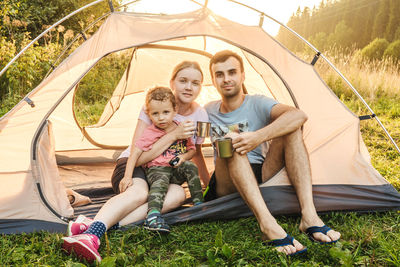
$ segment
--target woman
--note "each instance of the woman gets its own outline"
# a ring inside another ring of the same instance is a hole
[[[90,262],[95,260],[100,263],[101,258],[98,252],[99,240],[106,230],[114,226],[124,225],[144,219],[147,213],[148,185],[143,170],[139,167],[135,167],[130,159],[130,153],[136,141],[151,122],[143,109],[139,116],[131,146],[123,152],[117,162],[112,178],[113,189],[119,194],[108,200],[96,215],[93,221],[81,215],[75,222],[70,222],[68,229],[68,237],[64,237],[63,247],[69,254],[73,251],[78,257],[83,258]],[[177,104],[177,114],[175,119],[182,122],[175,130],[165,135],[157,141],[149,151],[142,153],[135,165],[139,166],[153,159],[166,149],[174,142],[179,139],[193,138],[196,145],[196,153],[193,159],[199,169],[200,177],[204,183],[208,184],[209,176],[201,149],[201,144],[204,140],[194,137],[195,126],[193,122],[200,121],[208,121],[207,113],[201,106],[194,101],[200,93],[203,76],[200,66],[197,62],[183,61],[174,68],[170,82],[170,86],[174,93]],[[164,213],[181,206],[185,198],[185,193],[182,187],[174,184],[170,184],[165,199],[162,211]],[[122,179],[125,177],[133,177],[133,179]]]

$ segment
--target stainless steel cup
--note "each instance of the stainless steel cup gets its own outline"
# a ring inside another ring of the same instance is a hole
[[[196,135],[199,137],[204,137],[202,138],[209,137],[210,125],[210,123],[208,122],[203,122],[199,121],[197,122]]]
[[[229,138],[220,138],[215,140],[216,146],[217,156],[221,158],[229,158],[233,156],[233,152],[232,139],[228,137]]]

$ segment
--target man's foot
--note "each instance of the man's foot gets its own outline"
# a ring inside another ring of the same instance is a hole
[[[277,249],[283,247],[288,246],[295,247],[294,241],[296,240],[291,236],[287,234],[285,238],[280,239],[276,239],[268,241],[265,243],[266,245],[276,247]],[[307,252],[307,248],[305,247],[302,248],[304,249],[294,251],[290,251],[290,253],[287,253],[284,248],[281,252],[283,252],[288,256],[292,256],[300,254]]]
[[[83,215],[79,215],[75,221],[71,221],[69,222],[67,232],[68,236],[76,235],[81,234],[87,230],[93,221],[93,220]]]
[[[289,256],[296,255],[308,251],[306,250],[308,249],[295,239],[289,235],[285,233],[283,229],[281,227],[282,231],[281,231],[285,236],[282,238],[268,238],[266,234],[262,234],[262,240],[266,242],[267,245],[276,247],[276,251],[284,253]]]
[[[94,235],[90,234],[82,234],[80,235],[76,235],[68,237],[63,237],[64,243],[63,241],[62,248],[69,254],[74,253],[77,257],[81,259],[85,259],[86,261],[91,263],[95,261],[99,263],[101,262],[101,257],[99,253],[98,254],[98,249],[100,245],[100,241],[98,237]]]
[[[300,231],[308,235],[311,240],[315,242],[318,242],[322,244],[326,244],[333,243],[337,242],[340,238],[341,234],[338,232],[326,226],[321,219],[317,216],[315,219],[311,220],[307,220],[303,218],[302,219],[299,227]]]
[[[263,233],[262,236],[262,240],[275,247],[278,252],[286,253],[284,254],[289,255],[293,255],[298,254],[307,250],[306,247],[286,233],[284,229],[275,221],[270,221],[270,224],[265,228],[261,229]]]
[[[339,240],[332,240],[328,242],[326,242],[320,241],[314,238],[314,234],[317,233],[321,233],[325,235],[327,235],[327,232],[331,231],[332,229],[329,227],[325,225],[321,227],[317,226],[314,226],[310,227],[305,230],[305,234],[308,236],[311,241],[316,242],[322,244],[328,244],[335,243]]]
[[[151,231],[155,231],[161,233],[168,233],[170,232],[170,228],[168,224],[164,221],[164,219],[160,213],[150,213],[146,218],[144,222],[144,228],[147,229]]]

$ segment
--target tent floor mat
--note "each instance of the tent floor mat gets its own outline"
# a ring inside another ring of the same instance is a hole
[[[116,162],[101,162],[97,163],[71,164],[63,164],[58,166],[59,172],[62,180],[65,186],[74,190],[86,188],[96,188],[111,187],[111,177],[116,164]],[[205,160],[208,172],[211,173],[214,169],[214,160],[212,155],[208,152],[207,147],[204,149],[202,149],[204,154],[208,153],[209,155],[205,156]]]
[[[106,201],[115,195],[114,190],[110,187],[104,187],[102,188],[80,189],[75,190],[80,194],[90,197],[92,203],[74,208],[74,218],[80,215],[84,215],[90,218],[94,218],[95,216]],[[177,210],[183,209],[192,206],[191,201],[190,194],[180,209],[179,207]],[[186,185],[184,188],[188,194],[189,191]]]
[[[73,189],[80,194],[87,196],[91,199],[92,203],[74,208],[74,216],[75,218],[81,214],[93,218],[108,199],[109,199],[115,195],[111,186],[111,177],[116,164],[114,163],[86,163],[84,164],[73,164],[59,165],[59,172],[62,180],[67,188]],[[189,192],[186,182],[183,185],[187,198],[183,207],[187,207],[191,201]],[[206,157],[207,166],[211,169],[213,166],[212,158]]]

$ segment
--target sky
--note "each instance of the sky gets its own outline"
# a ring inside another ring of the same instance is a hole
[[[311,9],[315,6],[318,7],[321,0],[235,0],[252,7],[272,17],[285,25],[293,13],[295,13],[298,7],[302,9],[307,6]],[[200,6],[189,0],[143,0],[131,5],[129,9],[138,12],[167,13],[165,14],[188,12],[199,8]],[[208,6],[213,12],[243,24],[250,25],[258,25],[259,19],[258,13],[242,7],[237,4],[224,0],[208,0]],[[276,35],[279,29],[279,25],[265,18],[263,26],[266,31],[273,35]],[[204,3],[204,0],[197,0],[197,2]],[[124,0],[123,3],[129,2],[128,0]]]

